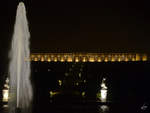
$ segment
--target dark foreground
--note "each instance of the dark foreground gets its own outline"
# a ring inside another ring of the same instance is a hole
[[[136,104],[134,103],[130,104],[122,103],[114,103],[106,105],[107,104],[93,103],[61,103],[59,104],[53,103],[49,106],[42,107],[44,106],[42,106],[33,110],[33,113],[149,113],[149,109],[141,109],[141,106],[136,106]],[[8,108],[3,108],[1,113],[8,113]]]
[[[34,92],[33,113],[149,113],[150,105],[150,62],[137,62],[133,63],[131,62],[125,63],[127,62],[119,63],[79,63],[58,63],[36,62],[32,62],[32,80]],[[107,82],[106,84],[108,88],[108,98],[109,102],[105,104],[100,103],[95,100],[97,92],[100,90],[100,84],[103,77],[107,77]],[[62,92],[66,94],[64,96],[61,95],[54,99],[50,99],[50,91]],[[78,92],[78,98],[75,98],[75,96],[66,95],[71,92]],[[2,108],[1,113],[8,113],[8,108]],[[82,101],[81,97],[81,92],[85,92],[85,97]],[[62,85],[59,85],[59,80],[62,80]],[[81,77],[77,76],[81,73]],[[78,85],[75,83],[79,83]]]

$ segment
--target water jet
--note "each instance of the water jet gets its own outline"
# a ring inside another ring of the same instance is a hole
[[[30,61],[26,61],[25,59],[30,57],[30,52],[29,43],[30,35],[29,31],[27,18],[26,15],[26,11],[25,6],[23,2],[20,2],[17,9],[16,19],[14,27],[14,31],[12,39],[11,49],[9,54],[10,60],[9,70],[10,76],[10,89],[9,109],[9,113],[26,113],[30,111],[29,109],[31,105],[32,99],[32,88],[30,78],[30,71],[31,73],[30,66]]]

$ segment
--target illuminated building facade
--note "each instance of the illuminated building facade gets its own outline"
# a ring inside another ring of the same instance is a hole
[[[116,99],[127,99],[123,96],[119,98],[119,91],[121,91],[125,94],[129,91],[120,89],[124,89],[124,84],[131,90],[130,84],[136,84],[137,80],[141,81],[141,76],[149,76],[149,70],[149,59],[148,55],[144,54],[132,53],[32,53],[30,57],[32,67],[32,71],[33,83],[36,87],[35,89],[36,94],[36,98],[38,99],[39,103],[43,102],[43,97],[48,104],[49,102],[48,97],[52,103],[52,101],[70,102],[80,100],[89,101],[93,100],[99,102],[110,102]],[[107,79],[106,85],[102,84],[102,77]],[[116,97],[112,97],[112,92],[118,91]],[[113,88],[116,86],[121,86],[117,89]],[[138,86],[137,93],[138,94],[141,90],[140,91]],[[74,99],[67,99],[72,97]],[[145,86],[146,83],[141,85]],[[68,96],[64,96],[61,95],[66,95]]]
[[[33,61],[39,61],[43,62],[41,61],[54,62],[118,62],[125,61],[123,62],[132,61],[147,61],[148,59],[148,58],[147,54],[130,53],[32,53],[30,57],[30,60]]]

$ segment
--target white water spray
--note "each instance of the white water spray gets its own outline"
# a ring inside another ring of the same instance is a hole
[[[10,64],[9,68],[10,78],[10,90],[9,105],[9,109],[10,107],[9,113],[15,113],[15,109],[17,108],[21,108],[22,112],[23,113],[29,113],[29,108],[31,107],[32,95],[32,87],[30,81],[30,63],[29,59],[28,61],[25,59],[30,57],[29,40],[30,36],[27,19],[26,16],[26,10],[23,2],[19,3],[17,10],[16,20],[14,28],[14,33],[13,35],[11,48],[10,55]]]

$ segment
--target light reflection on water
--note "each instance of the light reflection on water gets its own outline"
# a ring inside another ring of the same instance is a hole
[[[109,107],[106,105],[98,105],[98,112],[101,113],[109,113]]]

